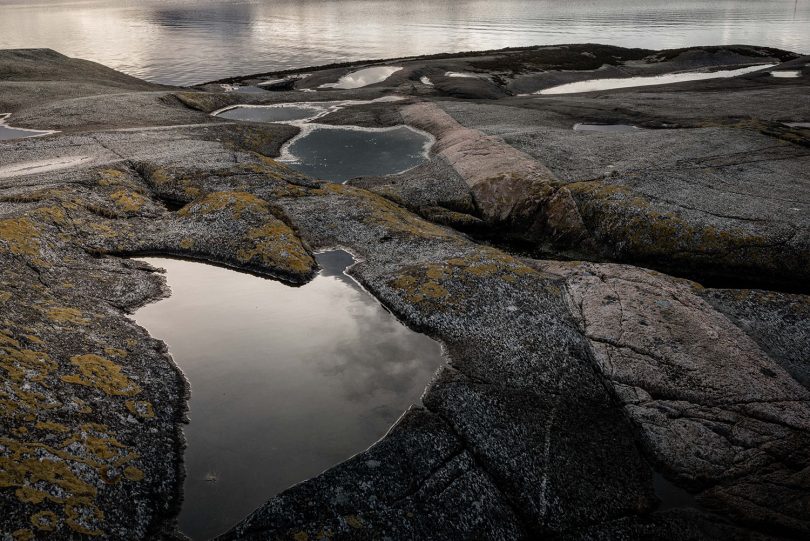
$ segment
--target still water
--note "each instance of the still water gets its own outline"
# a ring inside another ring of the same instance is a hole
[[[165,269],[172,296],[136,311],[135,320],[164,342],[191,384],[190,424],[183,429],[187,440],[185,499],[179,519],[182,530],[194,539],[205,539],[225,531],[273,495],[328,468],[367,448],[384,434],[409,405],[417,402],[442,359],[438,343],[405,327],[342,271],[354,261],[345,251],[331,251],[317,256],[322,272],[309,284],[296,288],[258,277],[202,263],[162,258],[145,258],[151,265]]]
[[[660,49],[694,45],[743,43],[771,46],[810,54],[810,0],[317,0],[0,0],[0,48],[49,47],[68,55],[90,59],[152,81],[176,84],[191,84],[236,75],[353,60],[543,44],[588,42]]]
[[[284,147],[280,161],[286,162],[289,166],[310,177],[341,183],[353,178],[367,176],[383,176],[401,173],[426,161],[433,141],[431,137],[408,126],[399,126],[387,128],[368,128],[321,125],[307,125],[301,134]]]

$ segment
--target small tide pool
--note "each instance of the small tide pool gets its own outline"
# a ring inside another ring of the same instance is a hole
[[[207,539],[222,533],[277,493],[359,453],[378,440],[410,405],[416,403],[442,361],[439,343],[404,326],[343,271],[355,261],[345,251],[331,251],[316,256],[323,271],[307,285],[297,287],[203,263],[165,258],[142,258],[165,272],[172,296],[139,309],[133,318],[154,336],[166,342],[174,359],[191,383],[190,422],[184,429],[186,439],[184,500],[179,519],[180,529],[194,540]]]
[[[313,119],[328,112],[323,107],[316,105],[312,105],[296,104],[292,105],[282,104],[283,105],[265,106],[257,106],[243,105],[231,108],[218,113],[218,117],[234,120],[271,123],[276,122],[281,122],[300,121]]]
[[[15,128],[7,125],[6,122],[10,115],[8,114],[0,114],[0,140],[7,140],[32,137],[37,137],[51,134],[56,132],[47,130],[35,130],[19,128]]]
[[[697,72],[683,72],[652,76],[646,76],[619,78],[592,79],[555,86],[535,92],[535,94],[548,95],[600,91],[624,88],[661,85],[682,82],[733,77],[773,67],[777,64],[751,66],[732,70],[725,70]]]
[[[634,132],[639,130],[639,128],[633,125],[621,124],[599,124],[577,123],[571,128],[575,131],[589,131],[611,133],[615,133]]]
[[[380,66],[378,67],[372,67],[359,70],[340,77],[338,81],[334,83],[326,83],[319,86],[319,88],[330,89],[354,89],[363,87],[382,82],[389,78],[389,77],[404,68],[389,66]]]
[[[380,128],[370,128],[348,125],[317,124],[318,119],[339,110],[355,106],[400,101],[401,97],[387,96],[368,101],[358,100],[284,103],[268,105],[241,105],[233,106],[211,113],[218,117],[242,121],[286,123],[300,128],[301,132],[283,146],[279,160],[302,173],[318,179],[334,182],[344,182],[352,178],[364,176],[382,176],[400,173],[418,165],[427,160],[434,140],[429,134],[405,125]]]
[[[774,71],[770,72],[771,76],[778,78],[798,78],[801,76],[801,72],[798,70],[782,70],[780,71]]]
[[[433,139],[428,134],[406,126],[398,126],[390,128],[367,128],[321,125],[308,125],[302,133],[285,146],[280,161],[311,177],[335,182],[344,182],[352,178],[364,176],[382,176],[403,172],[426,161]]]

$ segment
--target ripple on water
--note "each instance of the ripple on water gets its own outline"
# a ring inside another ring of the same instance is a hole
[[[323,270],[311,283],[295,288],[273,281],[198,262],[146,257],[145,261],[166,269],[172,296],[138,310],[133,318],[165,343],[191,384],[190,423],[184,430],[188,445],[185,454],[185,501],[179,518],[181,529],[194,539],[209,538],[226,530],[273,495],[359,453],[378,440],[410,405],[417,402],[441,361],[440,344],[405,327],[342,271],[354,260],[344,251],[331,251],[316,257]]]

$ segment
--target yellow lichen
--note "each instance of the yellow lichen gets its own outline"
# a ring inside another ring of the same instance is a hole
[[[155,417],[154,409],[151,403],[147,401],[139,401],[129,400],[125,402],[125,407],[133,414],[146,419],[150,419]]]
[[[40,239],[41,232],[39,230],[30,219],[24,217],[22,218],[16,218],[0,220],[0,250],[5,243],[5,249],[15,255],[21,255],[33,258],[38,256],[41,248]]]
[[[105,169],[100,172],[100,177],[98,181],[98,184],[104,187],[123,183],[121,182],[127,177],[123,172],[115,169]]]
[[[97,525],[99,522],[103,521],[104,515],[88,498],[74,498],[65,505],[66,519],[66,524],[73,530],[85,535],[94,536],[98,536],[104,533]]]
[[[58,519],[54,512],[46,511],[41,511],[31,516],[30,520],[34,527],[41,531],[53,531],[58,523]]]
[[[89,319],[85,317],[81,311],[75,308],[63,307],[54,307],[47,310],[47,315],[50,320],[61,323],[72,323],[80,325],[86,325],[89,323]]]
[[[46,421],[38,421],[35,425],[35,429],[51,432],[60,432],[62,433],[71,431],[65,425],[58,423]]]
[[[191,250],[194,246],[194,240],[188,237],[186,237],[180,240],[179,244],[180,248],[184,250]]]
[[[4,303],[11,299],[12,295],[11,293],[3,291],[0,291],[0,303]]]
[[[41,220],[49,221],[55,224],[63,225],[66,221],[66,215],[63,208],[58,206],[51,206],[47,207],[42,207],[33,211],[31,215]]]
[[[18,529],[11,534],[14,541],[32,541],[34,538],[34,533],[29,529]]]
[[[244,263],[257,263],[270,268],[293,274],[307,274],[314,268],[315,262],[294,233],[288,226],[279,220],[271,218],[265,225],[250,229],[243,242],[247,247],[240,248],[237,252],[237,258]]]
[[[220,211],[227,209],[231,211],[237,219],[240,219],[245,211],[260,214],[269,214],[269,206],[267,202],[250,193],[244,192],[215,192],[207,195],[201,200],[186,206],[179,211],[178,214],[185,217],[195,213],[207,214]]]
[[[133,466],[129,466],[124,469],[124,475],[128,480],[136,482],[144,479],[144,472],[138,468]]]
[[[110,196],[118,208],[126,212],[136,212],[142,209],[148,200],[143,195],[137,192],[125,189],[121,189],[114,192]]]
[[[123,396],[134,396],[141,392],[141,388],[122,373],[122,367],[103,357],[93,354],[88,354],[71,357],[71,363],[78,368],[80,374],[61,376],[64,382],[96,388],[110,395]]]
[[[43,502],[48,497],[47,493],[35,489],[27,486],[18,488],[15,492],[15,494],[20,501],[26,503],[38,504]]]

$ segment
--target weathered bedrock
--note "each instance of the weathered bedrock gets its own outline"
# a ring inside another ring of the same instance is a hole
[[[126,316],[138,307],[170,293],[159,273],[127,256],[154,253],[196,258],[301,285],[317,272],[313,250],[341,246],[358,256],[350,273],[406,324],[444,342],[447,360],[423,396],[380,442],[353,458],[276,496],[224,535],[222,539],[805,539],[810,533],[810,393],[808,387],[807,207],[807,131],[786,124],[810,120],[805,62],[791,53],[747,47],[655,52],[584,45],[408,59],[389,80],[361,89],[306,92],[359,67],[335,67],[295,81],[290,90],[238,95],[211,84],[195,90],[159,87],[48,51],[0,51],[0,103],[14,126],[63,130],[47,137],[0,142],[0,539],[70,538],[153,539],[179,536],[174,521],[180,500],[186,383],[162,345]],[[233,103],[370,100],[394,93],[405,100],[357,104],[322,118],[322,122],[375,127],[409,123],[436,136],[429,162],[397,176],[356,179],[346,185],[311,180],[274,160],[297,127],[228,121],[207,114]],[[567,96],[510,97],[522,77],[582,77],[606,64],[643,72],[748,63],[799,64],[803,77],[781,80],[757,73],[734,80]],[[632,123],[650,129],[620,134],[573,132],[574,122]],[[454,90],[439,83],[448,70],[482,76]],[[515,239],[547,254],[544,259],[519,256],[505,248]],[[762,289],[730,289],[740,281]]]

